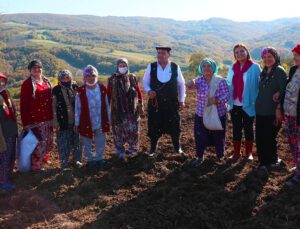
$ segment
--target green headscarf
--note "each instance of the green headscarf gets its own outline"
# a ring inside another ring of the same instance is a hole
[[[206,64],[206,63],[210,65],[212,67],[214,75],[215,73],[216,75],[218,71],[216,63],[213,59],[209,58],[204,58],[201,62],[199,66],[198,70],[201,75],[203,75],[202,69],[204,64]]]

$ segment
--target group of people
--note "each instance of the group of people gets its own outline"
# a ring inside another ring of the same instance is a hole
[[[157,47],[157,61],[148,65],[143,80],[143,87],[148,96],[148,134],[151,144],[148,154],[151,158],[156,154],[158,141],[163,134],[170,135],[176,153],[183,154],[180,139],[181,128],[180,121],[180,113],[185,107],[186,88],[197,91],[197,103],[195,111],[194,128],[196,155],[193,165],[200,166],[204,159],[205,149],[209,146],[215,146],[218,160],[223,160],[224,153],[227,114],[228,110],[231,116],[233,132],[233,146],[234,150],[231,160],[236,161],[241,157],[242,140],[243,132],[245,137],[245,155],[249,160],[253,160],[253,145],[255,140],[260,169],[267,170],[280,164],[281,160],[278,156],[276,137],[284,119],[296,173],[286,183],[291,187],[300,184],[300,50],[300,43],[292,51],[296,65],[290,69],[289,78],[281,65],[278,51],[271,47],[264,48],[261,54],[263,69],[252,60],[248,48],[242,44],[237,44],[233,50],[235,62],[229,69],[227,78],[218,77],[217,63],[209,58],[203,59],[198,67],[201,76],[186,82],[180,68],[176,63],[170,61],[171,47]],[[74,80],[70,71],[64,68],[58,72],[58,84],[54,88],[43,74],[43,66],[40,60],[32,60],[28,65],[29,77],[22,83],[20,98],[20,112],[24,132],[32,131],[39,141],[31,156],[31,171],[44,171],[44,166],[49,160],[53,139],[53,133],[56,133],[57,148],[62,169],[66,169],[70,165],[69,156],[73,155],[73,165],[81,168],[83,151],[89,169],[102,168],[107,163],[103,158],[107,132],[112,131],[116,151],[120,159],[139,150],[140,118],[145,115],[142,92],[136,76],[130,72],[128,60],[124,58],[117,61],[116,70],[105,85],[99,82],[97,69],[90,64],[83,69],[83,86],[78,86]],[[0,72],[0,189],[11,190],[15,188],[10,179],[14,167],[18,134],[17,115],[15,106],[6,87],[8,77]]]

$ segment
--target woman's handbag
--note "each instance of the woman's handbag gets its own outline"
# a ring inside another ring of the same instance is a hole
[[[30,130],[26,133],[23,130],[21,133],[19,138],[20,140],[19,148],[18,163],[18,170],[21,172],[26,172],[30,171],[31,167],[31,155],[34,150],[39,142],[34,133]]]
[[[208,106],[206,105],[203,115],[203,123],[205,127],[209,130],[223,130],[222,124],[219,117],[217,109],[217,106],[214,104]],[[208,96],[208,97],[212,97],[214,96],[217,89],[221,80],[221,78],[214,75],[211,80],[210,85]],[[207,100],[206,103],[207,105]]]

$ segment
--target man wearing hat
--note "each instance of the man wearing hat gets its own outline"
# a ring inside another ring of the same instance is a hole
[[[167,134],[171,135],[172,140],[175,151],[179,153],[183,153],[180,146],[180,117],[179,112],[184,108],[185,92],[185,82],[180,67],[175,63],[170,61],[170,54],[171,48],[167,46],[156,47],[157,53],[157,62],[149,64],[145,73],[143,81],[144,85],[144,89],[147,93],[149,97],[148,106],[148,135],[151,140],[151,148],[149,154],[152,157],[155,153],[157,147],[157,143],[159,139],[163,134]]]

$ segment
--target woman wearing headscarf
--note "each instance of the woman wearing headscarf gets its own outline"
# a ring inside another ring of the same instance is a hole
[[[130,73],[129,68],[128,60],[124,58],[117,60],[117,67],[116,71],[108,80],[107,91],[110,103],[111,110],[112,128],[113,137],[117,153],[118,153],[120,158],[124,157],[126,152],[130,154],[137,151],[139,147],[139,123],[140,115],[143,115],[144,111],[143,106],[143,100],[142,95],[137,79],[135,75]],[[127,151],[125,149],[125,145],[127,142],[129,146]]]
[[[43,169],[43,162],[47,162],[49,158],[52,145],[53,135],[52,131],[53,125],[52,98],[52,88],[51,84],[47,78],[43,74],[43,66],[40,60],[34,60],[29,63],[28,68],[30,75],[22,84],[21,88],[20,101],[20,106],[21,118],[23,125],[24,130],[29,130],[30,128],[39,141],[39,142],[32,154],[31,167],[31,171],[38,171]]]
[[[284,98],[283,107],[285,119],[286,129],[288,140],[290,146],[290,150],[293,156],[293,161],[296,165],[295,173],[293,177],[287,181],[287,185],[290,187],[300,184],[300,44],[299,44],[291,50],[293,54],[294,58],[295,66],[291,67],[289,74],[289,78],[288,80]]]
[[[278,157],[277,150],[277,144],[276,137],[281,126],[282,118],[283,120],[281,103],[274,101],[273,97],[277,93],[279,98],[283,96],[285,89],[287,80],[287,76],[284,69],[280,64],[280,58],[276,49],[272,47],[268,47],[263,49],[261,56],[263,60],[264,67],[260,76],[259,91],[255,104],[256,116],[256,141],[257,153],[260,164],[258,168],[267,169],[279,165],[281,161]]]
[[[232,157],[234,161],[238,159],[241,155],[242,132],[244,129],[245,141],[245,152],[246,156],[249,160],[253,160],[253,156],[252,153],[254,137],[253,124],[255,116],[255,101],[257,97],[258,93],[258,89],[259,81],[261,70],[259,64],[253,62],[251,58],[250,53],[246,46],[242,44],[236,44],[233,50],[234,56],[236,61],[230,68],[228,73],[227,80],[230,90],[230,94],[229,107],[230,111],[233,130],[233,139],[234,153]]]
[[[194,126],[194,132],[196,147],[197,159],[193,163],[197,166],[201,164],[203,160],[204,150],[205,152],[206,147],[213,145],[216,149],[216,154],[219,159],[223,158],[224,154],[225,135],[226,127],[226,115],[227,111],[226,104],[229,100],[230,97],[229,88],[226,82],[226,80],[216,75],[217,73],[217,67],[215,61],[209,58],[205,58],[201,63],[199,67],[199,72],[202,76],[195,79],[187,82],[187,87],[191,89],[197,89],[197,103]],[[203,117],[205,110],[212,105],[217,105],[217,114],[221,123],[223,130],[210,130],[206,128],[204,124]]]
[[[61,69],[58,74],[58,85],[53,88],[52,97],[53,95],[53,114],[54,128],[56,129],[57,137],[57,145],[61,163],[61,168],[63,169],[67,168],[68,164],[68,160],[70,152],[72,152],[75,166],[81,166],[82,154],[82,148],[79,139],[79,134],[74,132],[75,112],[75,99],[78,87],[75,81],[73,81],[72,74],[69,70],[65,69]]]
[[[12,174],[14,166],[15,161],[16,149],[16,139],[18,134],[18,130],[16,116],[16,110],[13,101],[10,96],[9,92],[5,89],[8,79],[9,78],[0,71],[0,188],[4,190],[9,191],[15,188],[15,187],[9,180]]]
[[[88,164],[89,169],[99,168],[103,167],[106,163],[103,158],[103,154],[105,149],[106,137],[106,133],[109,132],[110,115],[109,106],[106,87],[101,83],[98,82],[98,72],[96,68],[92,65],[88,65],[83,71],[83,77],[84,85],[78,88],[78,93],[75,100],[75,124],[74,131],[79,132],[82,142],[86,159]],[[92,145],[93,141],[95,145],[95,153],[92,153]]]

